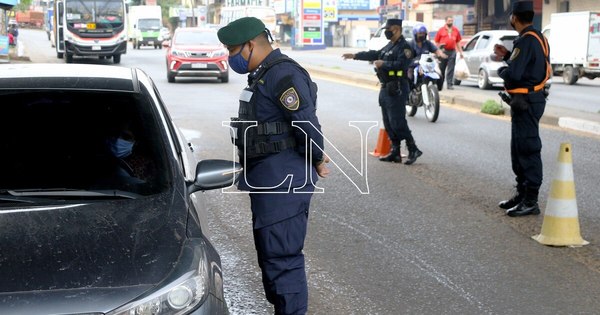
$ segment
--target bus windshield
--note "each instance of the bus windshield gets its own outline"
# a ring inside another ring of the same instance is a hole
[[[77,28],[88,28],[88,30],[92,24],[94,29],[101,28],[113,28],[123,25],[124,17],[124,10],[122,0],[79,0],[75,1],[65,1],[66,17],[68,25]]]

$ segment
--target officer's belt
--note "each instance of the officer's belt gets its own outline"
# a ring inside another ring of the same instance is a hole
[[[289,137],[281,140],[276,141],[264,142],[259,142],[252,146],[245,146],[246,153],[250,156],[266,154],[277,153],[281,152],[287,149],[296,147],[296,142],[294,138]]]
[[[265,122],[267,123],[258,124],[260,125],[256,126],[256,130],[258,135],[276,135],[285,133],[290,131],[292,127],[291,127],[289,123],[279,122]]]
[[[386,85],[392,82],[401,82],[407,80],[404,78],[399,78],[395,80],[385,81],[387,82],[381,82],[381,86],[384,87],[386,87]]]

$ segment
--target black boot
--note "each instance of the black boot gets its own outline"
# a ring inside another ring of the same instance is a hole
[[[519,204],[508,210],[507,210],[506,214],[511,217],[516,217],[530,215],[539,215],[540,211],[538,203],[538,196],[539,188],[535,188],[527,187],[525,190],[525,194],[523,200]]]
[[[516,192],[514,196],[510,199],[502,201],[498,204],[499,207],[505,210],[511,209],[512,208],[518,205],[524,198],[524,186],[520,184],[517,184],[516,188]]]
[[[398,145],[393,145],[390,154],[389,154],[384,157],[380,157],[379,159],[380,161],[398,163],[402,163],[402,160],[400,150],[400,146]]]
[[[407,145],[409,152],[408,158],[406,162],[405,163],[406,165],[410,165],[414,163],[417,159],[419,157],[423,154],[417,147],[414,141],[407,141]]]

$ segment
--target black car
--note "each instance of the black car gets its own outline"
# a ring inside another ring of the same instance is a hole
[[[223,291],[220,257],[208,238],[208,228],[200,191],[233,185],[240,167],[232,161],[206,160],[196,163],[191,146],[171,120],[155,86],[142,70],[111,66],[18,64],[0,66],[0,239],[0,314],[227,314],[228,310]]]

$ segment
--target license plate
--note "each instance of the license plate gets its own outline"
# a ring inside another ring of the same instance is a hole
[[[148,41],[148,45],[154,45],[154,42],[152,41]]]
[[[94,52],[95,51],[101,50],[101,46],[99,46],[95,45],[97,46],[91,46],[93,47],[91,48]]]
[[[96,29],[96,24],[94,23],[87,23],[87,29],[94,30]]]
[[[201,63],[195,63],[191,65],[192,68],[201,69],[207,68],[207,64]]]

